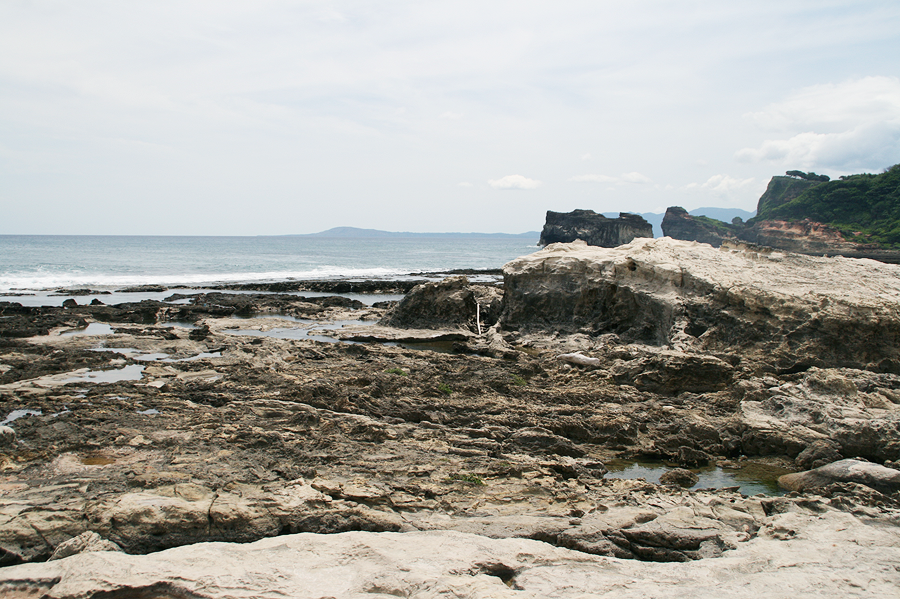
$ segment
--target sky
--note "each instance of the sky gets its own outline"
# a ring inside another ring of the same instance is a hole
[[[261,235],[312,233],[339,226],[422,232],[519,232],[541,230],[546,210],[664,212],[667,206],[754,208],[770,177],[795,169],[837,175],[880,171],[900,161],[900,2],[805,0],[560,1],[246,0],[78,0],[0,1],[0,234]]]

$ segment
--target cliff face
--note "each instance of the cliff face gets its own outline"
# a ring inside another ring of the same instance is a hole
[[[786,176],[774,176],[770,181],[766,190],[760,198],[758,202],[757,214],[764,215],[778,207],[784,205],[800,196],[805,191],[822,183],[819,181],[815,181]]]
[[[576,210],[569,213],[562,213],[547,211],[545,224],[542,231],[539,244],[543,246],[553,243],[566,243],[581,239],[589,245],[603,247],[615,247],[629,242],[638,237],[653,237],[652,225],[639,215],[622,212],[617,220],[608,218],[591,210]]]
[[[867,258],[889,263],[900,263],[900,234],[900,167],[895,167],[880,175],[855,175],[836,181],[828,181],[781,176],[773,177],[758,203],[757,217],[745,223],[729,224],[691,215],[679,207],[669,208],[662,223],[663,234],[676,239],[706,243],[718,247],[726,240],[747,242],[802,254]]]
[[[730,227],[726,223],[709,219],[703,219],[691,215],[683,208],[675,206],[667,209],[661,225],[664,235],[675,239],[696,241],[702,243],[707,243],[715,247],[720,247],[723,240],[734,237]]]

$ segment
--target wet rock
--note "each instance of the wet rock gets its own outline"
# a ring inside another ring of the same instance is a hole
[[[204,324],[191,330],[188,336],[190,340],[197,341],[203,341],[209,336],[210,332],[210,328],[208,324],[204,322]]]
[[[864,461],[853,459],[845,459],[808,471],[784,475],[778,479],[778,485],[789,491],[803,492],[827,486],[836,483],[856,483],[870,487],[880,492],[889,494],[900,491],[900,471]]]
[[[68,299],[67,299],[62,302],[62,306],[65,308],[73,308],[78,307],[78,302],[74,299],[70,298]]]
[[[675,485],[682,487],[689,488],[695,485],[699,480],[698,475],[686,469],[680,468],[676,468],[663,473],[660,477],[660,483]]]

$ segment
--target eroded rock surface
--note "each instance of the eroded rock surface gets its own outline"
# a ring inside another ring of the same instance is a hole
[[[683,597],[686,591],[696,598],[783,596],[888,597],[894,595],[900,579],[896,566],[900,558],[895,531],[865,526],[850,514],[791,512],[771,517],[760,535],[717,559],[704,559],[664,569],[650,563],[596,556],[526,539],[496,539],[456,532],[367,533],[353,532],[327,536],[304,534],[261,540],[251,544],[199,544],[141,557],[107,552],[82,554],[45,564],[29,564],[0,570],[0,591],[12,599],[30,597],[42,592],[59,599],[96,596],[121,597],[138,595],[218,598],[252,596],[261,599],[376,596],[431,597],[578,597]],[[655,551],[667,551],[666,544],[682,543],[703,552],[710,542],[701,531],[679,541],[649,530],[642,536],[659,544]]]
[[[900,373],[900,358],[895,340],[900,336],[900,271],[897,266],[843,258],[819,258],[779,252],[729,248],[662,238],[637,240],[616,248],[595,248],[579,242],[552,245],[539,252],[511,261],[505,268],[505,293],[501,325],[508,330],[583,333],[594,336],[612,332],[622,339],[658,345],[671,345],[681,351],[723,352],[740,351],[743,356],[765,362],[781,370],[807,368],[811,366],[868,368]]]
[[[434,545],[482,548],[440,561],[423,576],[471,596],[500,594],[520,584],[519,597],[585,592],[599,569],[611,568],[634,580],[668,580],[672,573],[646,562],[685,561],[682,583],[745,573],[743,591],[758,596],[781,571],[756,557],[826,547],[835,560],[866,560],[867,585],[896,583],[896,571],[882,567],[897,546],[899,494],[851,479],[787,497],[740,495],[738,486],[708,490],[611,478],[613,460],[656,459],[702,474],[704,468],[777,475],[858,456],[880,465],[900,459],[900,376],[892,372],[897,286],[894,267],[866,262],[754,254],[663,240],[638,240],[623,250],[557,245],[510,264],[502,319],[480,335],[471,329],[470,301],[479,289],[463,279],[422,288],[403,313],[417,329],[380,326],[394,306],[275,294],[180,296],[169,302],[25,310],[13,306],[0,331],[32,332],[26,337],[0,339],[0,413],[13,433],[0,449],[0,565],[0,591],[69,597],[96,587],[188,597],[232,584],[212,573],[212,588],[195,586],[192,576],[218,554],[225,572],[232,554],[278,573],[279,563],[302,563],[308,543],[342,556],[348,567],[365,573],[371,552],[350,550],[339,538],[384,552],[375,575],[361,574],[342,587],[321,587],[319,596],[350,596],[361,591],[427,596],[442,584],[423,585],[401,565]],[[803,565],[825,595],[853,595],[855,580],[835,565]],[[302,596],[248,574],[246,594]],[[90,553],[94,534],[133,555]],[[113,324],[99,336],[65,334],[102,321]],[[633,586],[634,595],[659,594],[663,586]],[[28,565],[74,549],[87,551],[51,562]],[[260,545],[198,545],[208,541],[249,543],[272,537]],[[811,281],[804,277],[826,265],[835,267]],[[118,578],[124,567],[141,573],[136,579]],[[107,563],[109,579],[90,569]],[[519,552],[507,560],[506,545]]]

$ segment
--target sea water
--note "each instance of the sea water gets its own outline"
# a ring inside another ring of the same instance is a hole
[[[28,236],[0,235],[0,295],[8,296],[43,290],[81,288],[112,290],[129,286],[152,285],[199,287],[226,283],[324,279],[375,279],[458,269],[497,269],[513,258],[537,251],[537,238],[509,237],[434,237],[336,238],[301,236],[249,237],[125,236]]]

